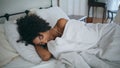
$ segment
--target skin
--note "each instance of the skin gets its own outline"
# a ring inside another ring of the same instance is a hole
[[[33,42],[35,44],[35,49],[36,49],[36,51],[43,61],[46,61],[49,60],[52,57],[52,54],[48,51],[48,49],[43,48],[38,45],[45,44],[51,40],[54,40],[56,37],[61,37],[64,30],[65,26],[67,22],[67,20],[63,18],[62,18],[57,21],[56,25],[53,28],[45,32],[41,32],[39,33],[41,35],[36,37],[35,39],[33,39]],[[58,32],[55,31],[56,29]],[[60,32],[59,34],[58,32]],[[61,34],[60,34],[61,33]]]

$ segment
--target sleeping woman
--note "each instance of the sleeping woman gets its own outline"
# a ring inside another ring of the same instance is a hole
[[[67,21],[68,20],[61,18],[63,19],[59,19],[54,27],[52,29],[49,25],[49,23],[48,23],[44,20],[33,14],[34,15],[28,15],[24,17],[21,17],[21,18],[17,20],[18,29],[19,35],[20,33],[20,37],[19,41],[23,41],[27,44],[25,45],[29,44],[33,44],[38,54],[41,58],[42,60],[46,61],[50,59],[52,55],[51,54],[48,50],[46,46],[47,42],[49,42],[51,40],[55,40],[56,37],[61,37],[63,33],[65,25],[66,25]]]
[[[26,43],[27,44],[31,44],[35,46],[36,51],[41,58],[42,60],[46,61],[50,59],[53,55],[56,59],[57,58],[59,57],[61,53],[69,52],[73,51],[74,52],[80,52],[92,49],[92,48],[94,49],[98,47],[100,47],[101,41],[99,40],[106,38],[108,38],[106,37],[102,37],[105,36],[108,34],[108,36],[109,37],[111,29],[115,29],[113,28],[117,25],[111,24],[105,24],[107,25],[99,24],[94,24],[94,26],[86,26],[88,25],[81,22],[83,21],[73,20],[68,20],[63,18],[59,19],[53,28],[50,27],[48,22],[47,22],[41,18],[33,14],[32,15],[28,15],[17,20],[18,30],[20,37],[19,41],[22,41]],[[95,51],[97,53],[99,49]],[[103,44],[102,45],[103,47]]]

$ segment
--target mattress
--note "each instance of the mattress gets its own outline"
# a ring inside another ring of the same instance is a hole
[[[14,58],[11,62],[2,67],[3,68],[49,68],[47,67],[51,68],[55,68],[55,61],[56,63],[55,59],[51,59],[48,61],[43,61],[39,64],[34,64],[27,61],[22,58],[23,57],[17,56],[19,57]]]

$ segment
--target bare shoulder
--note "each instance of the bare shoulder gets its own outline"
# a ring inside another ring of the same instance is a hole
[[[67,19],[61,18],[57,21],[57,22],[53,29],[56,29],[58,33],[59,32],[61,34],[62,34],[66,25],[67,21]]]
[[[57,21],[56,25],[58,28],[63,29],[64,29],[65,26],[67,22],[67,19],[63,18],[61,18]]]

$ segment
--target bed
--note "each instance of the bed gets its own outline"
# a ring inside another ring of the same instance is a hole
[[[1,56],[0,64],[2,67],[0,68],[49,68],[47,67],[51,68],[55,68],[55,64],[56,60],[52,58],[51,60],[47,61],[42,61],[39,57],[35,51],[33,46],[29,45],[30,46],[25,46],[25,44],[23,43],[17,43],[16,40],[17,40],[19,36],[17,31],[16,28],[15,22],[17,21],[13,20],[6,20],[4,24],[0,24],[0,30],[1,28],[0,32],[1,34],[0,36],[2,36],[0,40],[1,40],[1,49],[0,49],[1,51],[0,52],[3,52],[0,54],[4,54],[2,55]],[[68,16],[64,13],[63,12],[60,8],[56,7],[50,7],[52,8],[45,9],[41,9],[41,11],[37,11],[40,9],[34,8],[29,10],[31,11],[30,14],[35,13],[41,16],[43,16],[41,17],[48,20],[46,21],[52,22],[54,23],[49,24],[53,27],[54,26],[56,21],[60,18],[68,18]],[[48,15],[46,14],[50,13],[48,11],[52,12]],[[62,14],[60,16],[58,13],[58,12]],[[19,16],[23,16],[22,15],[24,16],[25,15],[23,14]],[[2,49],[7,49],[5,50]],[[57,9],[57,13],[56,11]],[[4,43],[3,41],[4,39]],[[52,16],[54,17],[51,17]],[[5,60],[2,60],[3,59]]]
[[[18,40],[19,36],[19,35],[16,28],[17,28],[16,24],[16,19],[27,14],[35,14],[41,17],[50,23],[50,27],[51,26],[53,27],[58,19],[63,18],[65,18],[69,20],[69,18],[61,8],[57,7],[51,7],[51,6],[48,8],[49,7],[41,9],[37,8],[32,8],[23,12],[11,14],[6,14],[3,16],[0,17],[5,17],[7,20],[2,24],[0,24],[0,68],[76,68],[94,68],[120,68],[120,53],[119,53],[120,49],[120,45],[115,46],[116,49],[116,46],[118,51],[116,52],[113,51],[113,53],[118,54],[118,55],[113,58],[112,56],[112,61],[108,61],[105,59],[109,59],[111,55],[112,54],[106,53],[110,55],[110,56],[108,56],[106,54],[104,55],[99,55],[102,57],[98,59],[104,58],[105,63],[102,63],[102,61],[96,60],[96,56],[91,56],[97,51],[93,51],[95,50],[95,46],[93,50],[88,50],[88,52],[78,53],[83,56],[81,57],[79,57],[79,56],[76,52],[72,51],[74,52],[68,51],[70,52],[63,52],[60,57],[56,59],[54,58],[52,58],[48,61],[42,61],[40,57],[37,54],[33,46],[29,45],[27,46],[26,47],[24,43],[17,43],[16,40]],[[85,22],[81,21],[79,22],[84,24],[88,26],[86,27],[91,27],[93,28],[97,26],[94,24],[86,24]],[[104,49],[101,45],[101,48],[103,48],[105,52],[108,48]],[[88,53],[93,52],[92,54],[88,54]],[[102,42],[105,41],[107,40],[102,40]],[[81,63],[79,62],[78,61],[78,60],[82,62]],[[111,63],[111,62],[115,62],[116,63]],[[60,40],[60,44],[62,43]],[[62,44],[66,44],[68,43],[64,43]],[[50,49],[51,51],[52,53],[52,49]],[[69,58],[65,58],[69,56]],[[112,65],[109,67],[108,65]],[[65,39],[63,42],[66,41]],[[100,43],[103,44],[104,46],[104,43]],[[112,49],[110,46],[109,48]],[[119,25],[116,26],[119,27]],[[87,62],[87,63],[85,62],[86,60]],[[92,60],[93,62],[93,63],[91,62]],[[119,32],[118,29],[117,31]],[[65,48],[60,48],[63,49]],[[84,61],[83,58],[84,56]],[[119,35],[117,36],[119,37]],[[109,40],[108,42],[110,42]],[[49,48],[51,48],[50,46]],[[99,56],[98,54],[97,56]],[[118,21],[117,22],[118,24]],[[59,41],[59,38],[58,39]]]
[[[18,40],[19,35],[16,29],[16,27],[17,27],[15,23],[16,21],[16,19],[21,18],[19,17],[24,16],[29,13],[31,14],[33,13],[41,16],[43,18],[48,20],[46,21],[53,22],[53,23],[49,24],[53,27],[57,20],[58,19],[62,17],[67,18],[69,17],[59,8],[57,7],[52,7],[52,0],[44,0],[46,1],[41,1],[40,5],[41,3],[46,4],[48,5],[43,5],[41,8],[41,5],[38,9],[38,7],[28,9],[28,10],[17,12],[9,14],[7,13],[1,16],[0,17],[2,19],[6,21],[2,21],[0,25],[0,68],[49,68],[47,67],[51,68],[55,68],[56,60],[54,59],[53,58],[48,61],[42,61],[40,57],[39,57],[35,51],[34,47],[30,45],[29,47],[28,45],[28,47],[23,44],[25,43],[16,43],[17,38]],[[61,13],[61,15],[58,14]],[[48,1],[47,3],[45,2]],[[20,48],[19,46],[20,44]],[[54,17],[51,17],[52,16]],[[56,19],[53,19],[54,18]]]

